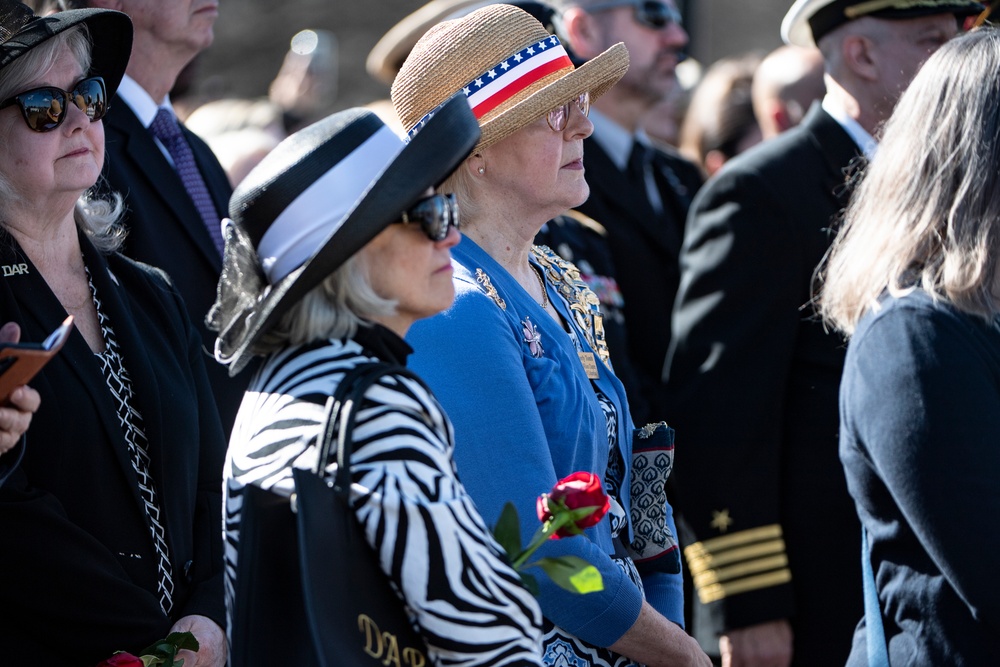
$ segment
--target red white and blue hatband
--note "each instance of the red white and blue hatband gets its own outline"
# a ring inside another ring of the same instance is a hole
[[[480,125],[483,134],[477,149],[493,144],[538,119],[552,109],[588,91],[592,100],[600,97],[624,75],[628,67],[628,53],[621,42],[576,69],[558,38],[550,34],[531,14],[510,5],[498,4],[484,7],[463,17],[436,25],[417,42],[393,83],[391,94],[393,105],[406,131],[411,132],[419,129],[445,100],[457,92],[463,92]]]

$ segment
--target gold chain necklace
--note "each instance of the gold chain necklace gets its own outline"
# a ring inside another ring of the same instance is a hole
[[[532,271],[538,280],[541,289],[542,297],[542,302],[538,304],[546,310],[550,302],[547,292],[544,278],[541,269],[533,264],[529,264],[533,271]]]

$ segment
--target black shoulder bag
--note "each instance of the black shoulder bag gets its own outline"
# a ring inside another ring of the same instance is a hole
[[[320,441],[316,470],[293,469],[296,492],[291,500],[249,484],[244,489],[233,618],[231,660],[233,667],[292,665],[308,667],[382,666],[393,663],[407,667],[426,666],[426,645],[410,621],[403,601],[388,581],[352,512],[350,501],[352,432],[365,391],[387,373],[421,380],[405,367],[381,363],[360,365],[347,373],[327,403],[327,416]],[[335,438],[338,469],[335,480],[328,478],[326,468]]]

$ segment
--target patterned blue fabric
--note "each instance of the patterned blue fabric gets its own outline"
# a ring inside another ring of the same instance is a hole
[[[538,526],[534,501],[558,480],[576,471],[591,471],[605,480],[609,461],[608,422],[596,392],[603,394],[614,406],[617,417],[617,447],[623,466],[617,488],[631,489],[631,447],[634,429],[623,389],[588,327],[588,304],[569,304],[561,295],[560,269],[546,262],[544,253],[535,252],[545,272],[550,300],[573,331],[583,352],[594,355],[598,376],[591,384],[572,339],[496,261],[466,236],[454,250],[456,301],[450,310],[413,325],[407,338],[415,350],[410,364],[430,385],[452,419],[456,432],[456,461],[459,474],[487,522],[495,523],[506,501],[515,503],[525,542]],[[551,556],[571,554],[593,563],[604,577],[604,591],[580,596],[562,590],[538,570],[543,615],[555,624],[592,645],[607,646],[618,640],[637,618],[644,593],[611,558],[616,551],[609,519],[586,531],[586,539],[574,538],[548,542],[538,553]],[[658,573],[643,580],[647,600],[672,621],[683,623],[680,576]],[[619,499],[628,517],[628,495]],[[621,537],[631,541],[630,525]]]

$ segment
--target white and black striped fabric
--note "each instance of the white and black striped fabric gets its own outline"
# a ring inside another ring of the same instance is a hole
[[[435,398],[418,382],[388,375],[367,391],[354,430],[355,450],[352,460],[352,492],[357,516],[381,564],[414,611],[433,665],[540,665],[541,611],[535,599],[522,586],[456,475],[453,459],[453,428]],[[324,404],[348,369],[373,360],[356,341],[292,347],[269,357],[252,381],[234,426],[225,470],[226,544],[226,596],[231,617],[243,488],[250,483],[288,496],[293,490],[292,467],[313,468],[317,454],[316,442],[325,414]]]
[[[95,354],[117,410],[119,421],[137,479],[137,485],[146,515],[151,536],[157,557],[158,585],[158,597],[162,611],[169,616],[173,606],[173,572],[156,482],[151,473],[151,460],[148,451],[148,441],[144,432],[142,416],[133,406],[134,401],[133,386],[122,358],[114,331],[98,297],[89,269],[84,266],[98,318],[105,347],[104,352]]]

